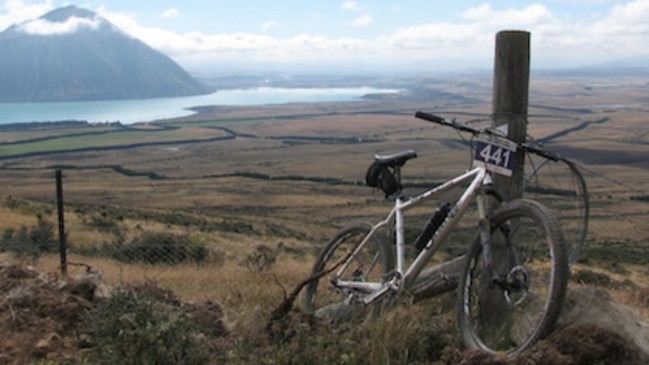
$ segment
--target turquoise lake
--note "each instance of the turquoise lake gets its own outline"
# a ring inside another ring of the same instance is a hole
[[[360,100],[363,95],[374,93],[393,93],[399,90],[381,89],[367,87],[345,88],[282,88],[261,87],[250,89],[221,90],[212,94],[187,97],[129,100],[43,103],[0,103],[0,124],[72,120],[95,122],[119,122],[129,124],[192,115],[193,111],[186,109],[190,107],[212,105],[249,105],[278,104],[294,102],[326,102]]]

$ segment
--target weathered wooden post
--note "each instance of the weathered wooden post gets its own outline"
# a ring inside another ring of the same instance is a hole
[[[58,223],[59,241],[60,261],[60,265],[61,273],[63,276],[67,275],[67,243],[65,231],[64,206],[63,200],[62,171],[57,169],[55,173],[56,181],[56,193],[57,209]]]
[[[521,144],[526,140],[527,128],[527,117],[529,85],[530,43],[530,33],[522,31],[501,31],[496,36],[494,71],[494,80],[492,114],[494,127],[507,128],[507,138]],[[502,325],[508,310],[501,290],[489,290],[491,283],[485,280],[481,291],[480,306],[480,320],[485,328],[497,328]],[[524,189],[524,151],[519,149],[515,156],[513,174],[509,177],[494,173],[494,186],[506,201],[522,197]],[[492,239],[492,263],[499,272],[498,268],[509,268],[508,253],[502,240]]]
[[[496,127],[506,125],[508,138],[519,143],[524,142],[527,134],[527,117],[529,93],[530,53],[530,33],[524,31],[508,30],[499,32],[496,36],[494,71],[492,113],[494,117],[493,123]],[[517,151],[514,171],[511,177],[495,176],[495,187],[503,196],[506,201],[523,196],[524,167],[524,151]]]

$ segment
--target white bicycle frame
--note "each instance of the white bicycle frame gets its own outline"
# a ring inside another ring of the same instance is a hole
[[[368,243],[381,228],[388,227],[394,222],[396,255],[396,267],[390,280],[379,282],[372,282],[350,281],[336,279],[333,283],[336,287],[349,289],[369,294],[363,300],[364,304],[368,304],[389,291],[397,291],[412,284],[440,246],[455,225],[473,202],[477,202],[479,218],[479,227],[489,227],[488,223],[486,199],[482,187],[492,183],[491,173],[485,167],[480,166],[411,198],[397,198],[393,207],[385,219],[373,225],[370,231],[354,251],[349,258],[336,272],[339,278],[353,260],[354,256]],[[451,208],[446,218],[412,263],[405,269],[404,213],[411,208],[434,197],[438,194],[471,181],[461,196]]]

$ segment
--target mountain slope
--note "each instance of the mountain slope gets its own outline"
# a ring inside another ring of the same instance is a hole
[[[122,32],[105,19],[90,11],[72,6],[68,6],[53,11],[36,20],[12,26],[0,33],[0,101],[13,102],[92,100],[105,100],[183,96],[209,93],[211,89],[191,76],[170,58]]]

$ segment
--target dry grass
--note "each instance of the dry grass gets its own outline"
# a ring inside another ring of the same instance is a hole
[[[152,280],[172,290],[185,301],[213,300],[223,304],[232,328],[251,338],[260,334],[271,309],[283,299],[283,285],[288,291],[309,272],[315,251],[341,226],[353,220],[375,219],[386,213],[387,206],[381,195],[354,183],[362,180],[374,154],[415,148],[421,157],[408,162],[403,172],[404,182],[440,182],[466,170],[471,156],[455,132],[413,119],[412,114],[420,108],[464,121],[489,112],[489,88],[482,84],[472,87],[453,86],[458,90],[485,101],[481,104],[463,105],[393,104],[359,103],[308,104],[238,108],[220,107],[217,114],[206,114],[173,124],[182,128],[173,132],[173,138],[190,138],[221,133],[209,127],[225,126],[242,135],[235,140],[156,146],[98,152],[78,152],[1,161],[2,200],[9,196],[35,204],[36,210],[11,209],[0,203],[1,231],[35,223],[37,211],[46,211],[54,222],[54,165],[64,165],[64,192],[66,204],[66,228],[73,248],[110,242],[114,237],[86,225],[91,216],[108,212],[120,216],[118,227],[128,240],[145,231],[168,231],[188,234],[223,254],[224,261],[199,265],[162,266],[125,264],[109,259],[70,255],[69,262],[81,262],[102,271],[107,284],[114,285]],[[629,199],[649,192],[646,156],[647,131],[646,108],[638,88],[622,89],[603,81],[587,87],[581,80],[544,80],[534,82],[529,131],[535,137],[544,137],[586,121],[610,118],[607,122],[576,131],[548,143],[547,147],[575,159],[585,170],[591,197],[591,225],[588,244],[594,246],[616,241],[623,247],[649,247],[648,203]],[[428,304],[405,304],[371,326],[349,330],[351,342],[371,336],[373,341],[363,341],[363,352],[377,362],[407,362],[405,351],[417,351],[414,346],[445,337],[453,326],[452,295]],[[619,300],[634,307],[649,319],[649,287],[646,266],[617,262],[627,270],[622,272],[587,248],[583,268],[601,271],[618,282],[629,280],[638,286],[633,290],[626,287],[609,288]],[[225,222],[248,224],[255,233],[240,233],[223,230],[203,230],[149,217],[173,212],[214,224]],[[294,250],[283,252],[269,272],[252,271],[239,263],[260,245],[276,248],[279,243]],[[575,212],[564,197],[542,197],[563,214],[565,227],[574,230]],[[353,138],[373,143],[344,143],[302,139],[296,142],[278,138],[285,137]],[[358,346],[341,343],[338,362],[358,360]],[[58,257],[48,256],[36,261],[37,266],[50,273],[58,270]],[[0,140],[28,139],[28,133],[0,133]],[[116,171],[115,164],[135,173],[157,173],[162,179]],[[564,171],[551,176],[563,187],[570,182]],[[313,346],[330,346],[334,338],[320,332],[322,343]],[[243,172],[267,175],[269,179],[239,175]],[[627,104],[631,107],[612,110],[604,105]],[[65,132],[36,131],[33,137]],[[321,178],[335,179],[343,184],[326,184]],[[432,208],[412,213],[425,217]],[[588,114],[574,111],[580,108],[589,108]],[[140,125],[141,130],[151,129],[153,125]],[[408,188],[408,195],[422,188]],[[70,266],[73,274],[83,269]],[[443,330],[433,324],[442,322]],[[579,99],[567,96],[581,94]]]

